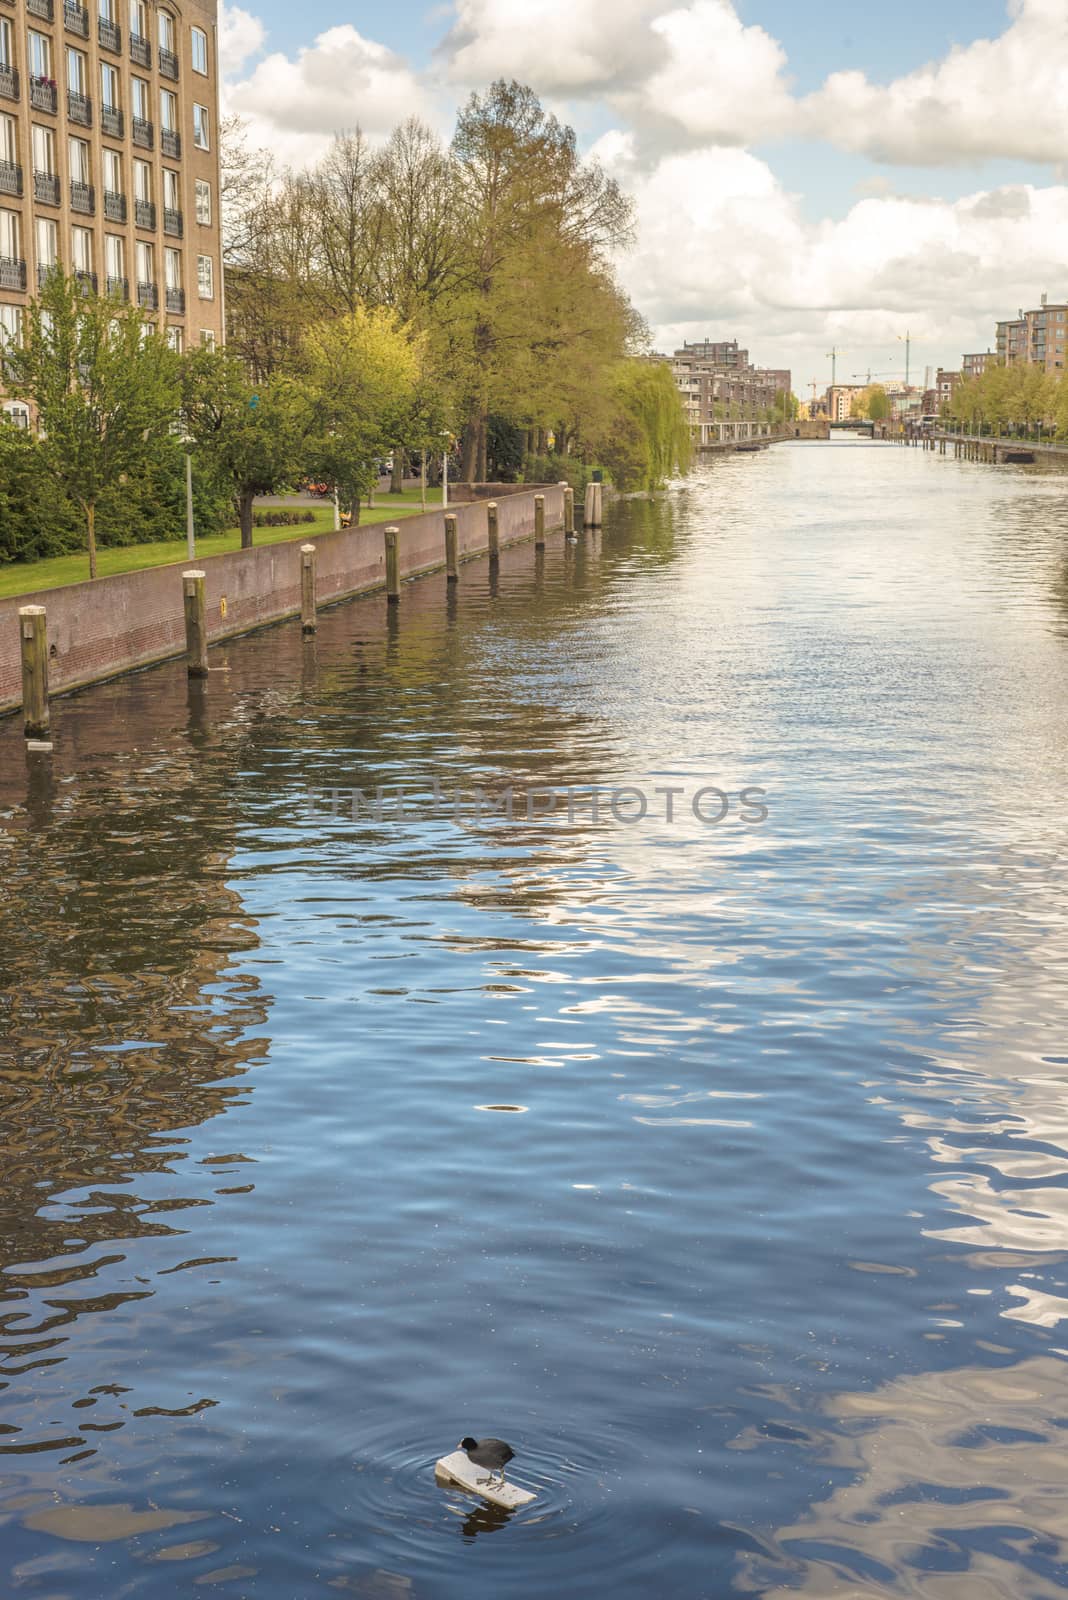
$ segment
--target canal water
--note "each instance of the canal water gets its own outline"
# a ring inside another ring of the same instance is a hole
[[[282,1600],[345,1594],[376,1600],[540,1600],[553,1593],[623,1600],[814,1596],[1032,1600],[1068,1591],[1068,920],[1064,884],[1068,774],[1068,481],[863,442],[832,443],[720,460],[656,501],[615,505],[602,533],[464,566],[455,594],[436,576],[409,587],[395,616],[378,596],[326,612],[314,641],[289,624],[219,649],[203,686],[173,663],[55,704],[55,757],[28,765],[14,719],[0,725],[3,1182],[0,1186],[0,1594],[78,1600],[213,1594]],[[467,1433],[505,1436],[536,1504],[511,1517],[434,1483],[434,1461]]]

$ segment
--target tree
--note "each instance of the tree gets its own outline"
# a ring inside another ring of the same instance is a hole
[[[377,480],[377,460],[392,447],[419,431],[412,412],[419,392],[423,338],[401,323],[391,310],[358,305],[350,314],[316,324],[306,336],[303,353],[304,369],[313,406],[313,437],[309,444],[309,463],[318,476],[335,486],[341,500],[350,508],[354,525],[358,520],[360,501]]]
[[[867,392],[867,415],[874,422],[886,421],[890,412],[890,403],[885,388],[880,384],[871,384]]]
[[[85,294],[78,282],[53,271],[28,309],[23,344],[5,352],[6,382],[11,393],[32,403],[37,419],[41,465],[82,514],[91,579],[96,578],[96,515],[100,497],[126,479],[147,471],[158,438],[177,423],[180,358],[139,310]]]
[[[667,479],[689,467],[692,453],[692,439],[682,400],[667,363],[656,359],[631,358],[619,363],[613,375],[616,411],[601,445],[601,454],[618,489],[644,489],[652,491],[663,486]]]
[[[309,398],[302,386],[288,378],[273,377],[253,387],[239,358],[232,350],[210,350],[202,346],[187,354],[183,375],[182,400],[186,429],[209,471],[217,472],[231,483],[238,510],[242,549],[253,546],[253,502],[256,495],[283,492],[299,476],[311,423]]]

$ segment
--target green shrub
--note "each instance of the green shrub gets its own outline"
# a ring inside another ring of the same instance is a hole
[[[315,522],[315,515],[311,510],[295,511],[277,509],[253,512],[253,525],[257,527],[286,527]]]
[[[582,495],[591,477],[591,468],[574,457],[554,454],[543,456],[528,454],[523,460],[523,480],[529,483],[554,484],[566,482],[574,489],[577,495]]]

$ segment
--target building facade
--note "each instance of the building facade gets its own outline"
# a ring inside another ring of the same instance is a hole
[[[1017,318],[997,322],[997,362],[1002,365],[1035,365],[1053,373],[1062,372],[1065,366],[1066,334],[1068,327],[1068,302],[1050,303],[1043,294],[1040,306],[1033,310],[1019,312]]]
[[[994,353],[989,350],[985,352],[972,353],[963,355],[961,368],[962,376],[965,380],[977,378],[983,375],[988,366],[995,366],[996,359]]]
[[[694,441],[699,446],[741,441],[768,436],[774,429],[771,414],[779,394],[791,391],[791,373],[785,369],[761,369],[750,366],[747,351],[739,349],[737,341],[686,344],[671,357],[672,372],[684,406]]]
[[[222,342],[224,325],[220,227],[217,7],[214,0],[95,0],[92,13],[75,0],[0,0],[0,342],[19,338],[26,306],[53,267],[77,276],[86,290],[138,305],[153,316],[176,348]]]

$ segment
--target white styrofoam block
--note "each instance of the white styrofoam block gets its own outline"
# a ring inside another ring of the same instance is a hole
[[[475,1466],[463,1450],[458,1450],[436,1461],[435,1475],[439,1483],[451,1483],[496,1505],[506,1509],[516,1509],[532,1502],[537,1498],[534,1494],[506,1481],[502,1486],[495,1474],[492,1483],[484,1482],[490,1475],[487,1468]]]

